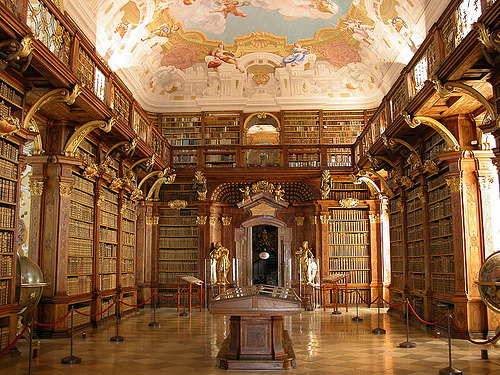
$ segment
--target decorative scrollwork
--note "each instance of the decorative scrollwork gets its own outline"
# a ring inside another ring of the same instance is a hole
[[[198,200],[202,201],[206,200],[208,191],[207,188],[207,181],[202,171],[196,171],[194,177],[193,183],[193,187],[196,191],[198,195]]]
[[[353,208],[359,205],[359,200],[351,197],[350,198],[346,198],[339,201],[340,206],[344,208]]]
[[[168,207],[174,209],[183,209],[187,207],[187,201],[183,200],[174,200],[167,203]]]
[[[106,122],[102,120],[95,120],[89,121],[81,126],[77,129],[75,131],[67,142],[63,152],[65,156],[75,157],[77,148],[89,133],[98,128],[106,132],[110,132],[115,122],[114,117]]]
[[[460,146],[458,142],[452,133],[442,124],[438,121],[432,118],[421,116],[412,118],[408,116],[411,120],[407,122],[410,128],[415,128],[423,124],[429,126],[441,135],[445,141],[447,145],[444,152],[456,151],[460,151]]]

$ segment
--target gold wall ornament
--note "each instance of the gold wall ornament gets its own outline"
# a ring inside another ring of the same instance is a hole
[[[90,178],[96,175],[99,171],[99,167],[94,162],[90,161],[89,163],[84,165],[84,169],[82,174],[84,178]]]
[[[158,225],[159,221],[159,217],[157,216],[146,216],[146,224],[149,225]]]
[[[251,189],[251,193],[256,194],[262,192],[267,193],[272,195],[275,188],[273,184],[267,181],[262,180],[252,184]]]
[[[197,216],[197,224],[200,225],[205,225],[207,221],[207,216],[203,216],[205,215],[201,216]]]
[[[451,193],[460,193],[462,190],[462,177],[452,177],[450,178],[446,178],[446,184],[447,184],[449,188]]]
[[[330,172],[329,170],[325,170],[322,172],[320,186],[321,199],[324,200],[328,200],[329,198],[330,193],[331,189],[331,179]]]
[[[426,160],[424,163],[423,167],[423,171],[427,173],[431,176],[436,174],[439,172],[439,168],[435,162],[430,160]]]
[[[119,211],[122,216],[125,214],[127,207],[123,202],[120,209],[120,211]]]
[[[299,226],[303,226],[305,218],[302,216],[297,216],[295,217],[296,225]]]
[[[224,226],[228,226],[231,225],[232,217],[228,216],[224,216],[223,215],[222,220]]]
[[[321,214],[320,216],[320,220],[321,224],[327,224],[329,220],[329,215],[325,215]]]
[[[133,190],[130,196],[130,199],[136,201],[134,200],[138,200],[142,195],[143,194],[141,190],[136,188],[136,189]]]
[[[19,119],[13,116],[0,114],[0,138],[3,138],[8,136],[17,132],[21,129],[21,125]],[[3,105],[3,101],[1,102],[0,103],[0,107],[7,107],[10,113],[10,108],[6,106]]]
[[[486,175],[484,176],[480,176],[478,177],[478,181],[480,189],[482,192],[486,192],[489,191],[494,180],[492,176],[490,175]]]
[[[167,203],[168,207],[174,209],[182,209],[186,208],[188,204],[187,201],[183,200],[174,200]]]
[[[60,195],[63,196],[71,196],[71,195],[73,191],[74,185],[71,183],[64,182],[60,182],[59,184],[60,190]]]
[[[103,195],[101,190],[99,190],[96,195],[96,204],[99,208],[104,201],[104,195]]]
[[[44,182],[45,181],[30,181],[29,183],[29,187],[31,195],[34,196],[40,196],[43,194]]]
[[[350,198],[346,198],[339,201],[340,206],[344,208],[353,208],[359,205],[359,200],[351,197]]]
[[[420,190],[417,194],[417,196],[420,200],[422,204],[428,203],[427,202],[427,200],[425,194],[421,191]]]
[[[86,136],[94,130],[99,128],[105,132],[110,132],[115,122],[114,117],[107,121],[101,120],[95,120],[89,121],[78,127],[67,142],[65,146],[63,151],[63,155],[71,157],[76,157],[76,151],[81,142],[85,139]]]
[[[136,161],[128,168],[125,170],[124,175],[134,175],[133,170],[135,167],[142,163],[146,163],[144,164],[146,170],[149,171],[154,164],[155,160],[155,156],[154,153],[151,157],[143,158]]]
[[[407,176],[402,176],[400,180],[401,185],[408,189],[414,186],[414,182]]]
[[[109,188],[113,190],[118,189],[123,185],[123,182],[121,178],[115,177],[111,182],[109,186]]]
[[[211,226],[215,226],[218,220],[218,217],[211,216],[209,219],[209,222]]]
[[[202,201],[206,200],[207,196],[207,181],[202,171],[196,171],[195,174],[193,182],[194,182],[193,188],[195,189],[198,195],[198,201]]]
[[[162,176],[156,180],[150,189],[145,199],[147,201],[151,200],[155,200],[155,201],[159,200],[159,194],[162,184],[167,184],[165,185],[172,184],[176,178],[176,174],[167,175],[170,171],[169,167],[162,172],[162,173],[158,174],[158,176]]]
[[[369,219],[370,223],[380,223],[380,214],[369,214]]]
[[[412,119],[409,115],[405,115],[405,119],[410,128],[415,128],[423,124],[429,126],[441,135],[445,141],[447,146],[444,150],[445,152],[456,151],[460,151],[460,146],[458,142],[452,133],[441,123],[433,118],[421,116],[415,117]]]

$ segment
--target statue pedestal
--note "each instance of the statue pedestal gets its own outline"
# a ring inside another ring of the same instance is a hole
[[[217,362],[216,367],[231,370],[280,370],[292,368],[296,368],[295,357],[291,341],[287,332],[283,327],[283,316],[301,313],[300,301],[293,291],[289,289],[270,286],[257,285],[251,287],[230,289],[210,302],[209,312],[216,314],[230,315],[230,332],[217,356]]]

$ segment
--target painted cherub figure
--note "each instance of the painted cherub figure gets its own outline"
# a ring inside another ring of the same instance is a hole
[[[218,67],[222,65],[223,63],[227,63],[235,65],[238,70],[243,73],[245,71],[239,67],[236,59],[231,51],[226,50],[223,44],[219,44],[212,52],[211,55],[213,58],[208,64],[208,68],[212,68],[218,72]]]
[[[219,9],[211,10],[210,13],[222,13],[225,19],[230,14],[241,17],[247,17],[247,14],[243,13],[239,8],[240,7],[250,5],[249,1],[244,1],[240,3],[239,1],[225,0],[219,1],[214,2],[219,5]]]
[[[166,41],[168,41],[168,38],[175,32],[179,30],[179,26],[175,25],[163,24],[154,30],[145,38],[140,38],[143,42],[155,37],[159,37],[166,38]]]

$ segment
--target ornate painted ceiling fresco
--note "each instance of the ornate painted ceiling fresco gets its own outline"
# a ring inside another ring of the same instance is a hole
[[[437,18],[449,1],[429,0],[255,0],[242,1],[220,0],[94,0],[69,1],[64,6],[87,35],[94,40],[97,50],[131,89],[139,102],[148,110],[163,112],[226,109],[250,111],[310,108],[338,109],[351,108],[374,108],[380,101],[423,40],[427,30]]]

